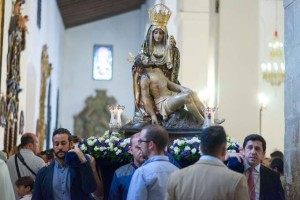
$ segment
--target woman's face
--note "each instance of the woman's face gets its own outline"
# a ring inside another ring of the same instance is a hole
[[[164,33],[162,29],[155,29],[153,32],[153,36],[155,41],[157,42],[161,42],[164,36]]]

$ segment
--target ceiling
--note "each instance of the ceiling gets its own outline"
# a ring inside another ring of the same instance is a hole
[[[140,7],[146,0],[56,0],[65,26],[67,28],[69,28],[87,23],[99,20],[110,17],[140,8]]]

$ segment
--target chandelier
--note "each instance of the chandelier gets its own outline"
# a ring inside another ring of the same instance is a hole
[[[269,62],[261,64],[263,79],[269,83],[273,86],[280,86],[281,84],[284,80],[285,74],[285,70],[283,50],[283,43],[279,41],[278,37],[278,33],[276,30],[274,34],[274,41],[269,43]]]

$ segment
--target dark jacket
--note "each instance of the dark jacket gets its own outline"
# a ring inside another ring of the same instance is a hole
[[[283,189],[281,183],[279,174],[266,167],[262,165],[260,167],[260,196],[259,200],[284,200],[285,198]],[[229,162],[228,162],[227,166],[231,169],[238,172],[244,171],[244,165],[236,160],[234,160],[235,158],[230,158]],[[231,162],[231,159],[232,159],[233,162]]]
[[[70,167],[70,177],[71,189],[70,187],[71,193],[71,200],[85,200],[90,199],[90,194],[96,190],[97,184],[94,178],[94,176],[89,162],[86,162],[75,168]],[[33,194],[32,200],[53,200],[53,185],[54,161],[49,166],[44,168],[40,169],[36,177]]]

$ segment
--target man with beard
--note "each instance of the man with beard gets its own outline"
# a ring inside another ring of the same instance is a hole
[[[12,182],[15,194],[16,199],[18,199],[18,196],[16,191],[16,187],[14,183],[20,178],[24,176],[29,176],[33,178],[35,180],[37,174],[39,170],[45,166],[45,164],[44,160],[36,155],[38,148],[39,144],[38,143],[38,139],[35,134],[31,133],[24,133],[21,138],[21,142],[19,146],[19,152],[12,156],[7,160],[7,164]]]
[[[52,137],[55,156],[55,161],[48,166],[40,170],[37,175],[32,200],[37,200],[70,199],[89,199],[91,193],[95,191],[97,186],[90,163],[85,155],[78,148],[72,149],[71,134],[68,129],[60,128],[55,130]],[[65,157],[68,152],[72,152],[76,154],[79,160],[79,164],[75,166],[68,166],[65,161]]]
[[[168,142],[169,137],[167,131],[162,127],[158,125],[150,125],[143,128],[141,132],[138,140],[138,144],[141,150],[143,156],[146,160],[143,165],[136,170],[132,178],[128,192],[127,199],[134,200],[141,200],[139,199],[148,200],[164,200],[166,195],[168,178],[172,172],[179,170],[176,166],[170,163],[168,157],[164,155],[164,149]]]

